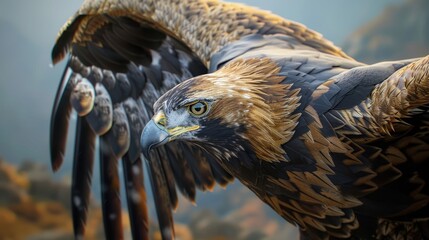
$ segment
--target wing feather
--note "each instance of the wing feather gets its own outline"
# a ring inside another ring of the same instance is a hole
[[[101,187],[101,197],[103,217],[104,229],[106,239],[123,239],[122,215],[122,211],[120,197],[120,183],[118,171],[118,159],[113,152],[106,137],[101,137],[99,144],[100,165]]]
[[[150,160],[146,161],[155,202],[156,202],[156,206],[155,204],[162,239],[167,240],[174,239],[174,226],[172,214],[171,210],[173,207],[170,200],[165,174],[163,171],[162,165],[160,163],[160,159],[161,157],[158,151],[153,152]]]
[[[196,186],[194,178],[192,177],[192,173],[188,165],[188,163],[185,158],[181,158],[181,152],[180,145],[176,145],[175,143],[171,143],[164,147],[168,150],[166,152],[174,175],[176,180],[177,185],[183,196],[193,202],[195,201],[196,191]]]
[[[128,154],[124,156],[122,164],[123,164],[125,185],[127,201],[128,211],[131,227],[132,237],[136,240],[149,240],[149,224],[147,204],[146,202],[147,200],[145,188],[143,183],[144,179],[142,159],[139,156],[133,163]]]
[[[74,189],[86,193],[81,198],[89,199],[89,182],[91,161],[84,163],[81,159],[93,159],[93,151],[89,151],[93,146],[96,135],[100,137],[100,165],[101,173],[103,218],[106,236],[111,239],[121,238],[123,233],[121,218],[121,207],[119,193],[119,178],[117,170],[117,163],[122,157],[126,184],[126,193],[133,239],[148,239],[148,221],[145,189],[143,183],[142,160],[140,156],[139,137],[145,123],[150,120],[152,113],[152,104],[165,92],[180,82],[193,76],[206,73],[207,69],[199,58],[179,41],[156,28],[150,23],[137,21],[128,17],[100,16],[95,21],[86,15],[76,17],[59,38],[52,52],[54,63],[64,56],[63,50],[71,49],[71,56],[58,90],[54,105],[51,123],[51,143],[52,165],[55,170],[59,168],[63,160],[69,120],[73,108],[70,104],[70,96],[77,78],[87,78],[95,90],[94,106],[89,113],[84,112],[78,122],[75,151],[85,151],[85,155],[75,159],[74,178],[84,176],[85,178],[73,180],[79,183]],[[172,212],[178,205],[176,186],[185,197],[194,202],[197,187],[202,190],[211,190],[215,181],[223,186],[232,181],[232,177],[218,164],[201,152],[194,152],[190,147],[172,144],[158,151],[154,161],[147,163],[149,177],[153,190],[162,239],[172,239],[174,235]],[[75,231],[76,235],[83,235],[86,221],[86,211],[76,211],[72,214],[76,223]],[[89,33],[80,39],[74,39],[73,32],[79,30],[79,24],[85,24]]]
[[[199,150],[194,147],[183,144],[182,147],[184,156],[188,162],[190,168],[192,172],[196,185],[199,189],[204,191],[213,189],[215,183],[214,180],[213,175],[207,161],[206,160]]]
[[[53,108],[51,116],[50,133],[50,140],[51,162],[52,169],[55,171],[60,168],[64,160],[67,138],[70,116],[72,109],[70,101],[71,94],[72,88],[69,78],[71,73],[71,69],[66,68],[58,88],[54,102]]]
[[[94,155],[96,136],[89,126],[87,122],[84,118],[79,117],[77,121],[75,144],[74,160],[71,193],[72,212],[75,237],[84,236],[85,230],[85,225],[87,217],[88,207],[90,203],[90,195],[93,171]]]
[[[160,159],[161,167],[162,167],[165,178],[166,183],[169,195],[170,202],[172,209],[176,209],[178,206],[178,198],[176,190],[176,182],[170,165],[168,160],[166,158],[167,154],[165,148],[160,148],[159,151],[160,156],[162,156]]]

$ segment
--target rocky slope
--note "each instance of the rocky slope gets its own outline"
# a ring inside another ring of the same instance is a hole
[[[72,225],[69,211],[70,201],[69,192],[70,184],[66,181],[55,181],[49,177],[50,175],[47,168],[27,161],[18,167],[8,164],[4,160],[0,160],[0,225],[2,229],[0,232],[0,239],[16,240],[21,239],[39,240],[69,239],[73,239],[72,230]],[[101,216],[98,206],[94,202],[91,206],[91,213],[88,223],[88,239],[102,239]]]
[[[62,240],[73,239],[72,226],[70,212],[70,180],[66,178],[62,180],[53,179],[49,168],[33,161],[25,161],[20,166],[15,166],[0,159],[0,239],[11,240]],[[296,229],[279,218],[260,201],[248,191],[236,183],[225,191],[217,189],[212,193],[204,194],[199,202],[203,207],[195,207],[182,198],[182,203],[175,216],[176,220],[176,235],[178,239],[185,240],[201,239],[216,240],[220,239],[227,240],[256,240],[269,239],[273,240],[282,239],[296,239],[297,233]],[[85,239],[104,239],[101,210],[97,200],[92,199],[89,211],[89,215]],[[161,239],[156,224],[156,220],[152,217],[150,239]],[[123,216],[125,235],[125,239],[131,239],[127,214],[124,210]],[[210,201],[219,203],[210,207]]]

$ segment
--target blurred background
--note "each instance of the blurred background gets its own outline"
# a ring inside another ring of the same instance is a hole
[[[73,0],[40,0],[36,1],[14,0],[15,1],[0,1],[0,240],[29,239],[73,239],[69,208],[69,188],[72,162],[67,160],[60,172],[53,174],[49,166],[49,150],[48,146],[50,113],[56,89],[64,67],[64,62],[54,67],[50,66],[50,52],[61,25],[80,7],[81,1]],[[347,53],[358,60],[366,63],[423,56],[429,54],[429,0],[367,0],[355,1],[333,0],[273,0],[269,1],[247,0],[241,2],[269,10],[284,17],[301,23],[319,32],[339,46]],[[192,205],[183,200],[175,214],[177,235],[184,239],[271,239],[297,239],[297,230],[279,217],[239,183],[234,183],[225,190],[216,188],[213,193],[198,193],[197,206]],[[88,221],[88,239],[103,239],[101,215],[99,199],[99,175],[95,166],[93,203],[90,210],[90,217]],[[153,226],[151,235],[153,239],[160,238],[155,229],[156,221],[153,207],[151,207]],[[71,160],[71,150],[65,158]],[[129,223],[125,222],[125,228],[129,229]],[[130,238],[128,230],[126,238]]]

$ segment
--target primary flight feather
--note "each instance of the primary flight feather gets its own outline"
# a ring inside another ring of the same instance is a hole
[[[236,178],[285,219],[299,227],[303,239],[383,238],[393,236],[407,236],[427,237],[428,202],[429,124],[429,57],[368,65],[355,61],[316,32],[267,12],[242,5],[211,0],[163,1],[100,1],[86,1],[61,31],[52,53],[54,64],[64,58],[67,52],[71,54],[54,103],[51,125],[51,153],[53,170],[58,169],[63,161],[70,115],[74,108],[78,115],[74,156],[72,195],[73,224],[76,238],[84,235],[97,135],[99,140],[103,214],[106,239],[122,239],[122,233],[117,160],[123,160],[125,185],[133,239],[148,239],[148,223],[141,151],[145,156],[163,240],[175,238],[171,210],[176,208],[178,199],[176,188],[191,201],[195,200],[196,189],[209,190],[217,183],[224,186]],[[398,224],[409,230],[406,234],[396,228]]]

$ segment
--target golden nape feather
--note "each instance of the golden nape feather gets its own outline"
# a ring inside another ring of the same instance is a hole
[[[281,145],[287,142],[292,136],[296,121],[299,117],[299,114],[292,114],[299,105],[298,89],[290,90],[291,85],[280,83],[286,78],[283,76],[279,76],[280,67],[270,60],[266,59],[250,59],[244,60],[240,59],[231,63],[212,74],[204,75],[186,96],[189,98],[203,98],[207,96],[218,99],[218,103],[212,107],[208,117],[216,119],[221,119],[221,123],[227,125],[232,126],[237,124],[250,126],[242,137],[248,139],[258,158],[265,161],[286,161]]]
[[[242,5],[212,0],[139,0],[87,0],[61,30],[52,52],[53,63],[58,63],[69,52],[70,56],[55,99],[51,121],[51,154],[53,170],[57,170],[63,162],[72,108],[78,113],[74,154],[72,193],[72,209],[75,238],[84,237],[91,186],[96,139],[99,143],[103,217],[106,239],[119,239],[123,237],[118,161],[122,160],[127,203],[133,239],[149,239],[149,221],[144,182],[146,172],[151,185],[162,239],[173,239],[175,235],[172,211],[178,206],[178,192],[194,203],[197,190],[210,190],[217,184],[225,186],[236,178],[287,221],[299,227],[302,239],[385,239],[428,238],[429,194],[429,57],[368,65],[355,61],[319,34],[299,24],[264,11]]]

